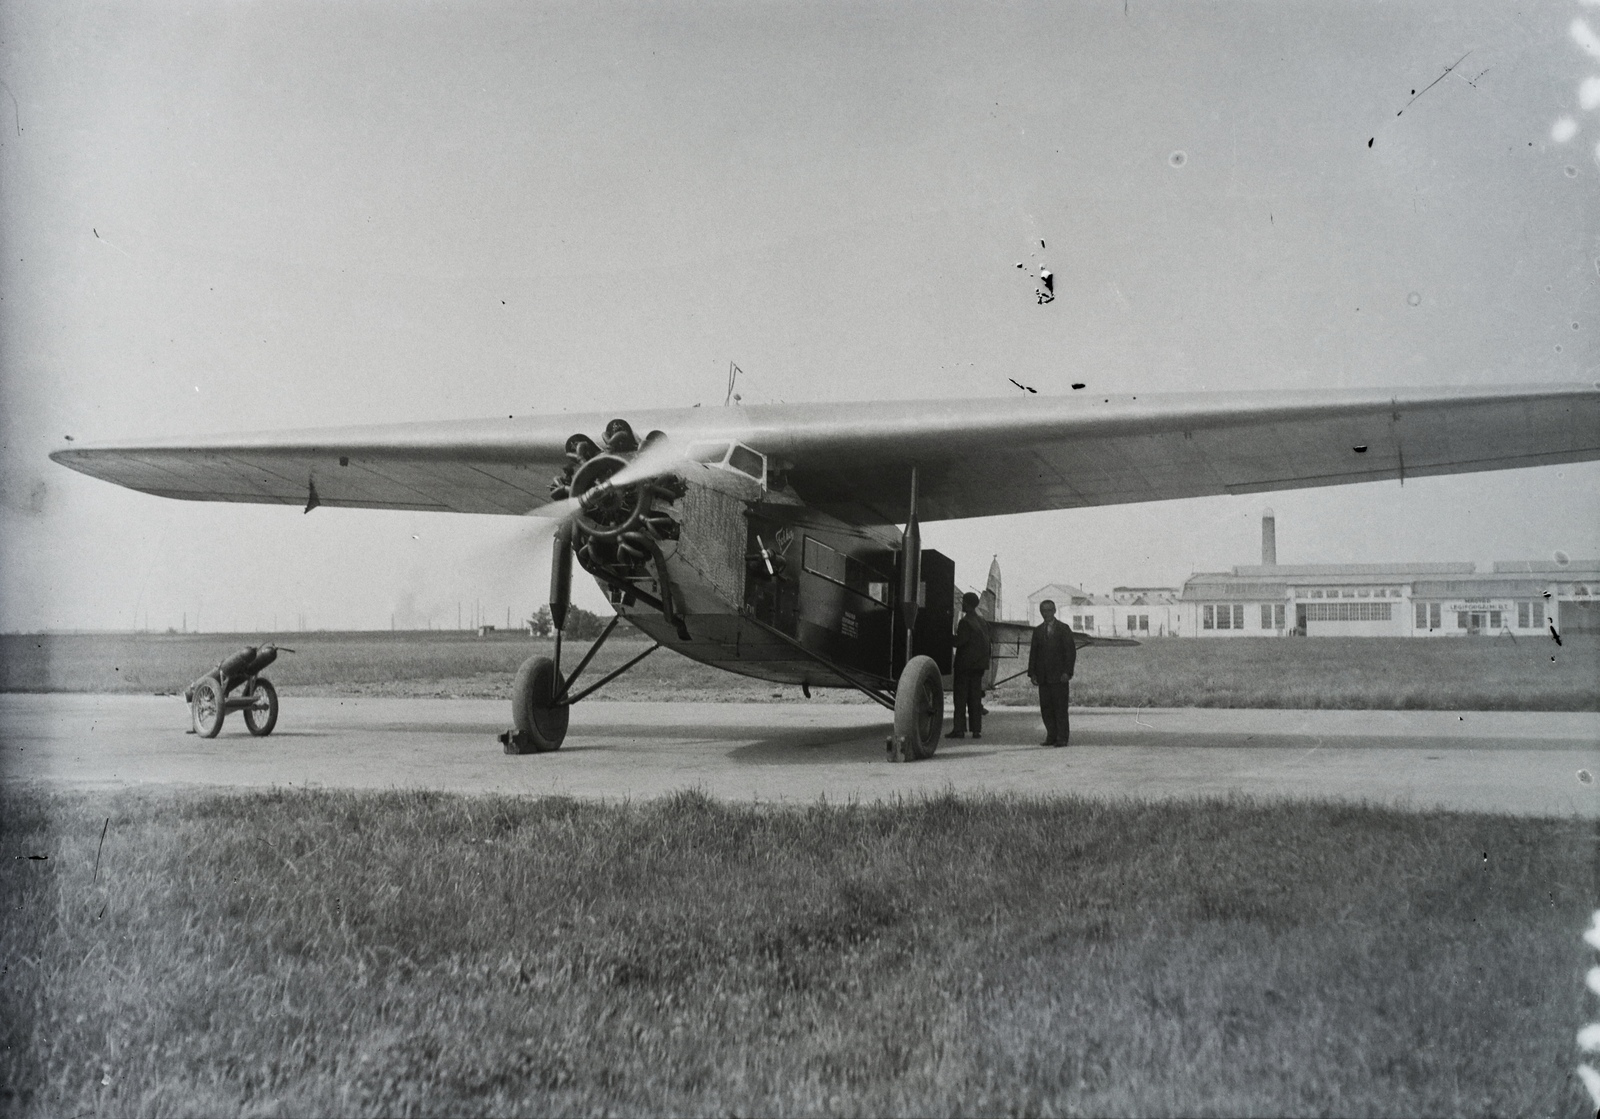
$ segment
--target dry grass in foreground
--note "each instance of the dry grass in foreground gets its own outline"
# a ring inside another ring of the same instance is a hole
[[[1576,634],[1559,647],[1547,638],[1368,639],[1155,639],[1135,648],[1089,648],[1080,655],[1073,701],[1085,706],[1328,708],[1469,710],[1600,710],[1600,637]],[[455,632],[400,633],[286,634],[280,638],[300,652],[280,659],[269,672],[276,685],[288,694],[507,697],[516,668],[527,655],[550,652],[550,642],[505,633],[483,638]],[[0,691],[54,692],[179,692],[206,668],[259,636],[241,635],[0,635]],[[852,690],[819,690],[807,701],[796,686],[774,685],[722,672],[662,650],[597,695],[606,699],[768,702],[868,702]],[[594,670],[602,675],[645,648],[640,639],[614,639],[595,660]],[[993,692],[990,703],[1032,705],[1036,699],[1024,678]],[[573,666],[589,643],[569,642],[564,662]]]
[[[48,795],[7,791],[4,804],[3,1111],[17,1115],[792,1114],[1568,1115],[1586,1113],[1572,1041],[1584,1007],[1582,930],[1594,895],[1594,833],[1585,823],[1240,801],[1152,805],[944,797],[905,805],[777,810],[722,806],[692,792],[642,806],[436,795],[284,792],[234,796]]]

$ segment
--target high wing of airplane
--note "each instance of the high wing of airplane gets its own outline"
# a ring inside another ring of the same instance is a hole
[[[1600,384],[1529,387],[1088,396],[761,406],[636,412],[625,420],[596,414],[414,423],[98,445],[75,444],[50,456],[73,470],[158,496],[192,500],[550,516],[557,526],[550,599],[557,628],[556,656],[531,658],[518,673],[507,751],[540,753],[560,746],[571,706],[609,679],[575,691],[588,656],[568,675],[558,665],[573,559],[597,580],[623,618],[665,646],[706,663],[776,682],[857,688],[896,713],[891,753],[908,758],[931,755],[939,737],[953,617],[954,565],[920,543],[920,521],[936,520],[1578,462],[1600,458]]]

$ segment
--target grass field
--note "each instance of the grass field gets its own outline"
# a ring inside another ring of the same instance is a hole
[[[1146,804],[940,798],[902,805],[760,809],[720,805],[692,792],[642,806],[398,793],[283,792],[230,796],[6,793],[0,807],[6,910],[0,921],[0,1110],[13,1115],[789,1114],[1588,1115],[1573,1069],[1591,953],[1580,940],[1596,891],[1593,827],[1573,822],[1238,801]]]
[[[1073,702],[1089,706],[1166,706],[1490,710],[1600,710],[1600,638],[1580,634],[1559,647],[1547,638],[1222,640],[1156,639],[1135,648],[1090,648],[1080,654]],[[536,652],[549,652],[550,642],[507,634],[483,638],[455,632],[312,634],[282,636],[298,653],[281,657],[269,673],[281,690],[303,694],[507,697],[519,662]],[[0,691],[176,692],[218,660],[259,637],[251,635],[112,635],[0,635]],[[605,698],[643,700],[693,699],[806,702],[797,687],[769,685],[705,667],[663,650],[598,694]],[[603,673],[644,648],[639,638],[613,639],[594,664]],[[991,695],[990,703],[1028,705],[1035,701],[1025,679],[1017,679]],[[867,702],[852,691],[817,691],[815,702]],[[587,643],[569,643],[570,666]]]

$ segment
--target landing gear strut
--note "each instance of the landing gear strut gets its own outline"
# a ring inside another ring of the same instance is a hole
[[[622,619],[616,614],[570,675],[563,678],[560,665],[563,631],[570,601],[572,532],[569,524],[556,531],[552,561],[550,612],[555,631],[554,658],[538,655],[528,658],[520,667],[514,682],[512,698],[513,727],[497,736],[507,754],[518,755],[559,751],[568,729],[570,707],[631,668],[661,646],[657,643],[582,691],[573,694],[573,686]]]

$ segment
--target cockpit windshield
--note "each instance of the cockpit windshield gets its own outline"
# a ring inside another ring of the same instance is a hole
[[[687,456],[693,461],[714,465],[721,464],[726,456],[729,445],[725,443],[706,443],[692,445]]]
[[[766,484],[767,462],[766,456],[738,443],[718,442],[691,444],[687,458],[715,468],[725,469],[742,474]]]

